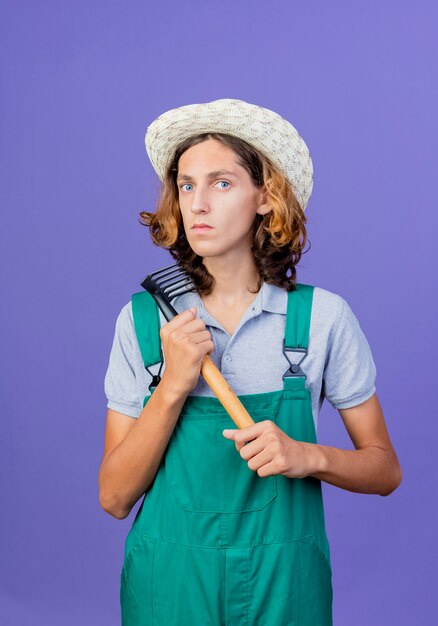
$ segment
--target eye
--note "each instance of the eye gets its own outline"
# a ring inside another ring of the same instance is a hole
[[[182,184],[178,187],[184,191],[187,191],[187,189],[182,189],[188,185],[190,187],[192,187],[193,186],[189,183],[184,183]],[[218,183],[226,183],[224,184],[230,186],[230,183],[227,181],[223,180],[222,181],[218,181]],[[222,189],[226,189],[229,187],[222,187]]]

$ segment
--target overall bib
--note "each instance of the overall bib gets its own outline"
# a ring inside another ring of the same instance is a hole
[[[145,494],[126,540],[120,591],[122,626],[332,626],[332,575],[329,544],[326,536],[321,481],[312,477],[293,479],[280,475],[261,477],[249,467],[236,449],[234,441],[222,436],[222,429],[236,427],[216,396],[187,396],[153,483]],[[283,377],[283,390],[238,396],[255,422],[270,419],[290,437],[300,441],[316,443],[310,392],[305,387],[305,376],[298,364],[292,364]],[[288,352],[307,353],[313,293],[313,286],[298,283],[295,291],[289,292],[283,353],[288,358]],[[147,291],[133,294],[133,312],[136,331],[145,367],[162,361],[158,306]],[[158,383],[156,377],[151,384],[152,394]]]

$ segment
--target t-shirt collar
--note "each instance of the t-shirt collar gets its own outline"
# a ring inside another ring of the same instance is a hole
[[[287,291],[275,285],[263,281],[260,289],[250,306],[254,308],[254,316],[259,314],[263,311],[286,315],[287,305]],[[200,314],[204,313],[208,316],[208,312],[205,308],[202,299],[196,291],[192,291],[182,295],[175,299],[178,303],[178,310],[181,311],[192,306],[196,306]]]

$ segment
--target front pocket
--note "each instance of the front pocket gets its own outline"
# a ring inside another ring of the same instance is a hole
[[[152,573],[156,544],[155,539],[144,536],[136,540],[125,557],[120,580],[120,594],[121,620],[122,626],[143,626],[153,623]]]
[[[332,613],[333,592],[332,585],[332,573],[331,566],[319,543],[318,536],[309,536],[297,540],[298,562],[299,594],[298,625],[303,626],[332,626],[333,622]]]
[[[165,458],[165,473],[170,488],[182,509],[187,511],[206,512],[237,513],[261,510],[277,497],[277,476],[260,477],[256,471],[252,471],[236,449],[234,441],[226,439],[222,433],[222,429],[230,427],[230,417],[212,420],[207,419],[183,420],[177,424],[173,432]]]
[[[145,626],[151,624],[158,626],[218,626],[225,623],[224,590],[223,570],[224,562],[224,556],[221,550],[194,546],[157,540],[152,577],[152,584],[153,622],[145,621]]]

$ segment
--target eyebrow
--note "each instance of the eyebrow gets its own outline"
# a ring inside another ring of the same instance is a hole
[[[237,175],[231,171],[225,169],[221,169],[221,170],[214,171],[207,174],[207,178],[212,179],[218,176],[225,175],[231,176],[237,178]],[[190,176],[185,174],[180,174],[177,176],[177,180],[192,180],[194,179]]]

